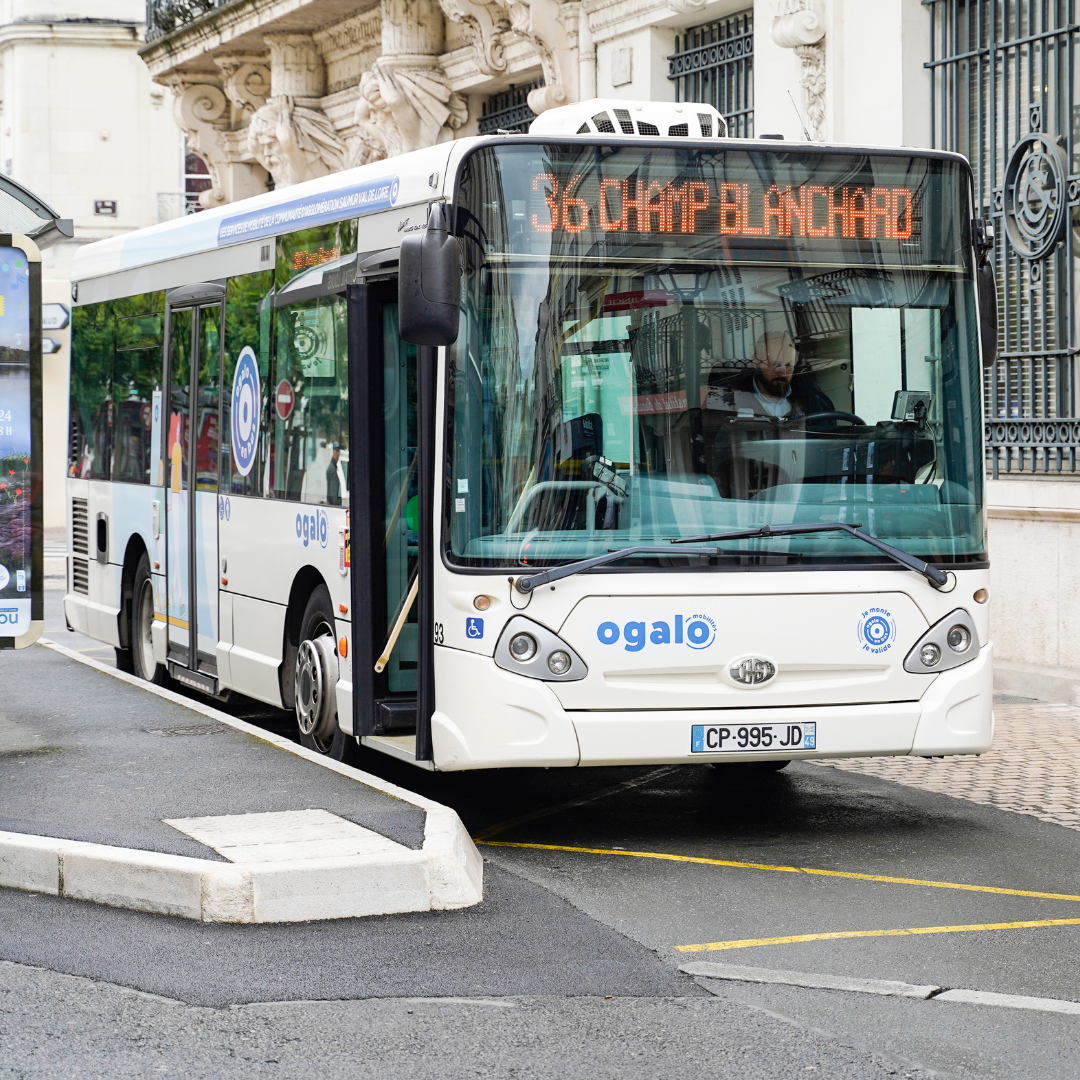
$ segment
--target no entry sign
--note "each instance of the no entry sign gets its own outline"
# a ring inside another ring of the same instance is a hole
[[[295,399],[294,391],[289,381],[283,379],[278,385],[275,394],[275,402],[277,414],[282,421],[287,420],[293,410]]]

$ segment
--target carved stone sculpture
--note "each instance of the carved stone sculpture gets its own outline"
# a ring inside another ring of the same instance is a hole
[[[822,0],[784,0],[780,11],[773,20],[771,34],[775,43],[785,48],[792,48],[802,62],[803,72],[800,82],[806,94],[806,103],[809,126],[814,139],[821,142],[824,138],[826,73],[825,60],[825,26]]]
[[[273,97],[253,115],[248,127],[248,144],[251,154],[273,175],[276,186],[288,186],[344,169],[346,162],[346,146],[323,111],[295,104],[294,98],[283,95]]]
[[[255,54],[230,54],[213,58],[222,75],[224,93],[240,116],[253,113],[265,104],[270,94],[270,69],[265,57]]]
[[[505,11],[495,4],[476,0],[440,0],[440,6],[445,14],[452,22],[466,26],[472,39],[475,61],[479,69],[489,75],[498,75],[507,69],[507,61],[503,52],[503,36],[510,28],[509,19]]]
[[[439,60],[443,47],[443,16],[437,0],[382,0],[382,54],[362,76],[355,114],[356,124],[374,154],[394,155],[429,146],[453,137],[453,132],[463,126],[468,117],[467,101],[453,90]]]
[[[190,78],[178,73],[167,80],[174,93],[173,110],[175,122],[186,135],[188,149],[196,154],[207,164],[212,186],[199,195],[199,202],[205,209],[265,192],[267,185],[267,171],[259,164],[251,160],[237,144],[236,131],[232,129],[229,100],[221,87],[205,80],[205,75]]]
[[[537,114],[552,108],[567,104],[577,99],[578,82],[577,35],[576,29],[577,11],[566,8],[557,0],[495,0],[508,13],[513,31],[530,42],[540,57],[545,85],[530,92],[528,102],[530,109]]]

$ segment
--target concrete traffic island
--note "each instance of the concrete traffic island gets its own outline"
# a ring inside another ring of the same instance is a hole
[[[50,641],[42,647],[5,659],[7,696],[0,720],[0,886],[205,921],[245,923],[292,922],[466,907],[483,899],[483,862],[455,811],[356,769],[334,762],[204,704],[123,674]]]

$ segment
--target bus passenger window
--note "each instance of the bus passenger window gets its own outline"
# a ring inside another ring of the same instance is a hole
[[[274,498],[328,505],[347,505],[348,420],[347,335],[345,300],[335,294],[294,303],[275,309],[275,361],[272,379],[273,405],[271,412],[271,484]]]
[[[77,306],[72,313],[72,353],[71,357],[68,476],[76,478],[109,479],[111,436],[113,338],[114,332],[113,303]]]

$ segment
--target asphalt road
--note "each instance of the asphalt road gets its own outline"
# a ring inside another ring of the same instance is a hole
[[[485,901],[473,910],[292,926],[228,927],[200,924],[7,891],[0,892],[0,957],[14,963],[0,964],[0,1077],[207,1075],[449,1077],[788,1077],[819,1072],[837,1076],[1080,1077],[1080,1015],[687,977],[678,965],[706,961],[1080,1002],[1080,924],[978,929],[1012,923],[1080,919],[1080,901],[1017,894],[1037,892],[1080,897],[1080,832],[882,780],[803,763],[774,776],[707,768],[506,771],[433,776],[370,753],[362,766],[457,808],[488,861]],[[281,730],[289,720],[248,702],[237,705],[245,716]]]

